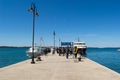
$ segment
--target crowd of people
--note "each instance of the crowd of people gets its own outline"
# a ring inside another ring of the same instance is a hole
[[[74,47],[75,48],[69,47],[60,47],[56,49],[55,49],[57,52],[59,56],[66,56],[66,59],[68,59],[70,55],[73,55],[74,58],[79,60],[80,61],[81,61],[81,57],[86,57],[86,49]],[[51,52],[51,49],[49,48],[44,48],[43,53],[45,54],[42,54],[42,55],[46,55]],[[37,56],[39,57],[37,57],[40,62],[41,60],[41,53],[40,55]],[[53,51],[54,51],[55,50],[53,50]]]
[[[81,49],[76,47],[72,48],[73,47],[59,47],[58,49],[57,47],[57,52],[59,55],[60,56],[65,56],[66,55],[67,60],[69,57],[69,55],[74,55],[74,58],[78,58],[79,60],[82,56],[85,57],[86,57],[86,49],[82,49],[81,47]],[[78,56],[79,54],[79,58]]]

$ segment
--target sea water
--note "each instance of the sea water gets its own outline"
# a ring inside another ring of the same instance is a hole
[[[27,57],[25,52],[27,52],[25,51],[29,49],[27,48],[0,48],[0,68],[11,65],[12,64],[14,64],[28,59],[28,57]]]
[[[92,60],[98,63],[111,69],[119,73],[120,73],[120,52],[116,51],[119,49],[117,48],[88,48],[87,51],[87,57]]]
[[[120,73],[120,52],[116,51],[119,49],[117,48],[88,48],[86,52],[87,55],[87,59],[88,58],[98,63],[111,69],[119,73]],[[28,55],[27,57],[26,52],[29,48],[0,48],[0,68],[14,64],[28,59]]]

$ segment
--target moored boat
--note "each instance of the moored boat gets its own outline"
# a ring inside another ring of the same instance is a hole
[[[116,50],[120,52],[120,49],[118,49]]]
[[[73,42],[73,47],[76,47],[80,49],[86,49],[87,47],[85,42]]]
[[[34,50],[33,52],[32,50],[33,48],[32,47],[30,48],[26,51],[27,56],[30,58],[32,57],[34,51],[34,56],[36,58],[39,53],[40,55],[40,49],[38,47],[34,47]]]
[[[80,41],[76,42],[73,42],[73,48],[76,47],[78,48],[78,53],[82,55],[82,56],[86,56],[86,51],[87,47],[85,42],[80,42],[82,41],[78,42]]]

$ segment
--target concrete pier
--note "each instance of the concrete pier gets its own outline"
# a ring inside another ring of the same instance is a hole
[[[56,55],[49,54],[48,56],[42,56],[42,61],[35,62],[37,63],[35,64],[30,64],[31,60],[27,60],[10,66],[4,68],[0,68],[0,80],[120,80],[120,74],[113,71],[101,65],[86,58],[81,60],[83,61],[79,62],[71,56],[67,60],[65,57]]]

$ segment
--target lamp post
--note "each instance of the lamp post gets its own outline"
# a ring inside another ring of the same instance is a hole
[[[32,59],[31,64],[35,64],[34,57],[34,36],[35,24],[35,16],[38,16],[37,9],[35,5],[35,3],[31,3],[31,7],[29,9],[29,13],[30,11],[33,15],[33,20],[32,33]]]
[[[60,42],[61,40],[59,38],[59,48],[60,46]]]
[[[55,35],[56,35],[55,31],[53,31],[54,41],[54,45],[53,54],[55,54]]]

